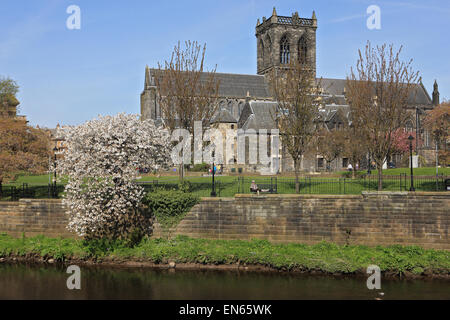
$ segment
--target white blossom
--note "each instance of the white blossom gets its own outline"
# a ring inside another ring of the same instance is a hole
[[[75,232],[80,236],[95,237],[106,237],[119,238],[124,236],[136,228],[146,229],[150,228],[150,220],[141,214],[139,207],[144,194],[144,189],[134,183],[138,175],[138,168],[147,168],[152,170],[170,167],[170,137],[168,131],[155,126],[152,120],[141,121],[137,115],[119,114],[115,116],[105,116],[65,130],[64,135],[67,147],[63,154],[64,156],[57,164],[57,171],[68,179],[65,189],[64,203],[68,206],[69,221],[68,229]]]

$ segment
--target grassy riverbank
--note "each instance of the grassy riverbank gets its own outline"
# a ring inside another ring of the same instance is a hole
[[[361,273],[370,265],[378,265],[383,272],[399,275],[408,274],[450,276],[450,252],[437,250],[427,250],[417,247],[392,246],[388,247],[343,246],[327,243],[321,243],[316,245],[288,244],[273,244],[264,240],[242,241],[192,239],[185,237],[179,237],[173,240],[155,239],[147,239],[132,248],[121,242],[109,243],[100,241],[90,242],[73,239],[54,239],[41,236],[37,237],[16,239],[5,235],[0,235],[0,257],[6,260],[11,257],[20,257],[47,261],[51,259],[63,262],[78,260],[102,262],[125,261],[136,261],[149,262],[157,264],[167,264],[171,262],[178,264],[185,263],[211,265],[256,265],[274,269],[289,271],[316,271],[326,273],[340,273],[344,274]]]

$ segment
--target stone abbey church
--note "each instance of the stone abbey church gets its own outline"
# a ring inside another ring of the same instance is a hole
[[[219,104],[218,113],[211,123],[223,130],[230,129],[253,129],[257,130],[262,129],[276,129],[276,125],[271,116],[277,105],[270,92],[268,76],[274,68],[283,68],[292,58],[307,63],[316,71],[316,31],[318,27],[318,21],[314,11],[311,18],[301,18],[297,12],[289,16],[279,16],[274,8],[271,18],[264,17],[257,21],[256,30],[257,52],[257,75],[216,73],[216,78],[220,81],[219,94]],[[320,82],[322,87],[320,113],[325,126],[330,130],[342,123],[348,121],[349,107],[346,101],[345,92],[346,79],[335,79],[321,78]],[[423,152],[432,151],[430,137],[420,126],[421,119],[426,111],[439,104],[439,95],[437,83],[435,83],[432,99],[422,84],[416,86],[414,97],[410,100],[411,120],[408,126],[408,130],[418,130],[424,142]],[[160,120],[162,116],[156,99],[157,91],[153,75],[154,70],[147,67],[145,71],[145,86],[141,96],[141,119],[149,119]],[[301,169],[311,172],[325,170],[325,164],[335,170],[341,170],[348,166],[348,159],[344,158],[337,159],[331,164],[326,164],[320,155],[306,157],[302,160]],[[233,161],[228,161],[226,171],[236,171],[253,172],[262,169],[252,165],[240,166]],[[280,171],[286,172],[293,170],[293,162],[281,147]]]

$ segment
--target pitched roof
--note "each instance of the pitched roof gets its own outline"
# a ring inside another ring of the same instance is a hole
[[[271,98],[268,85],[266,81],[264,76],[256,75],[229,74],[221,73],[216,73],[216,78],[220,81],[219,88],[219,96],[227,97],[240,98],[245,98],[248,92],[252,98],[263,99]]]
[[[343,96],[345,92],[346,83],[347,79],[337,79],[322,78],[316,80],[321,83],[321,87],[324,89],[324,93],[334,96]],[[420,105],[431,105],[432,101],[428,93],[422,84],[415,84],[413,87],[414,89],[410,96],[409,101],[410,106]]]
[[[216,114],[211,121],[211,123],[236,123],[238,122],[227,109],[223,108],[221,108]]]
[[[246,103],[246,107],[250,108],[251,112],[250,116],[248,118],[242,127],[243,130],[252,129],[258,130],[263,129],[271,130],[273,129],[277,129],[276,123],[273,119],[273,115],[275,114],[277,106],[277,102],[261,101],[251,101]]]
[[[219,82],[219,89],[218,96],[225,98],[246,98],[248,93],[251,98],[257,100],[269,99],[273,98],[270,93],[269,86],[265,76],[259,75],[234,74],[226,73],[215,73],[215,77]],[[323,93],[332,96],[329,101],[338,105],[346,105],[345,93],[346,79],[340,79],[323,78],[317,79],[324,91]],[[410,106],[420,105],[425,106],[432,105],[432,100],[422,83],[414,85],[414,90],[411,94],[409,101]],[[156,69],[148,69],[148,73],[146,73],[146,86],[151,85],[155,85],[151,79],[158,70]],[[202,73],[200,77],[202,81],[207,81],[209,73]]]
[[[218,93],[219,97],[234,98],[246,98],[248,93],[253,99],[267,99],[271,98],[268,85],[264,76],[258,75],[230,74],[228,73],[215,73],[216,80],[219,81],[219,91]],[[200,81],[208,81],[209,73],[202,73],[200,76]],[[156,69],[150,69],[151,77],[159,70]],[[146,86],[152,81],[146,79]]]

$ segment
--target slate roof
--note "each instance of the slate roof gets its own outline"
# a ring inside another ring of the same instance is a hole
[[[326,123],[328,123],[332,121],[337,115],[340,110],[344,119],[337,118],[339,119],[337,120],[344,121],[346,118],[348,122],[349,121],[351,120],[349,118],[350,114],[350,108],[349,106],[337,105],[336,106],[332,105],[328,105],[319,109],[319,117],[320,115],[322,121]]]
[[[269,130],[273,129],[277,129],[276,123],[273,119],[273,115],[275,115],[277,104],[276,102],[260,101],[249,101],[244,108],[250,108],[251,112],[250,115],[241,128],[245,130],[250,129],[260,130],[258,129],[265,129]]]
[[[324,93],[334,96],[344,96],[344,89],[346,85],[346,79],[335,79],[323,78],[316,80],[321,82],[321,86],[324,90]],[[409,103],[411,106],[420,105],[431,105],[432,101],[429,95],[426,90],[422,84],[416,84],[413,91],[410,96]]]
[[[266,99],[271,97],[267,83],[264,76],[256,75],[227,74],[223,73],[217,73],[216,76],[220,82],[219,87],[219,95],[224,97],[241,98],[245,98],[248,92],[252,98],[262,99]]]
[[[247,98],[247,91],[251,98],[257,100],[272,99],[267,81],[264,76],[260,75],[231,74],[229,73],[215,73],[216,78],[219,82],[219,97],[226,98]],[[346,79],[340,79],[322,78],[316,80],[320,82],[325,94],[332,96],[336,99],[335,104],[342,105],[346,105],[344,94],[345,93]],[[416,84],[414,92],[411,93],[409,104],[412,106],[420,105],[421,106],[432,106],[432,101],[428,93],[422,84]],[[207,81],[208,73],[201,73],[201,81]],[[158,69],[149,69],[151,74],[153,76]]]
[[[345,97],[345,96],[342,95],[338,96],[335,95],[331,96],[323,96],[322,99],[322,103],[325,105],[335,105],[346,106],[347,104]]]
[[[251,97],[255,99],[267,99],[271,98],[268,85],[264,76],[258,75],[231,74],[227,73],[216,73],[215,76],[219,83],[219,97],[232,98],[245,98],[248,92]],[[208,73],[202,73],[200,77],[200,81],[207,81]],[[150,69],[151,74],[154,75],[156,69]]]
[[[236,123],[238,122],[227,109],[223,108],[221,108],[213,118],[211,121],[211,123]]]

